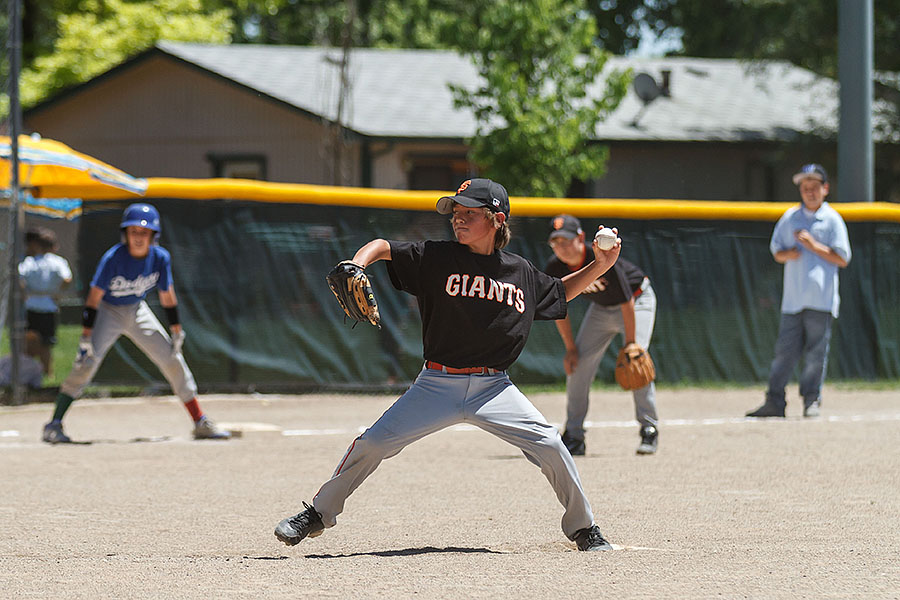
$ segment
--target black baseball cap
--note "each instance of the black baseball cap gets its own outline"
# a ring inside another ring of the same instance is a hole
[[[436,205],[436,210],[441,214],[450,214],[454,203],[471,208],[486,207],[495,212],[500,212],[509,217],[510,211],[509,197],[505,188],[500,184],[486,178],[475,178],[462,182],[455,196],[446,196],[439,199]]]
[[[823,183],[828,183],[828,178],[827,173],[821,165],[813,163],[804,165],[799,172],[793,175],[792,180],[795,185],[799,185],[802,180],[810,178],[816,179]]]
[[[554,217],[550,221],[550,231],[548,241],[558,237],[563,237],[567,239],[572,239],[583,233],[580,221],[574,216],[566,214],[561,214]]]

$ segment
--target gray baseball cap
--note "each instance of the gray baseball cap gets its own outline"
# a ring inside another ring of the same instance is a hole
[[[799,185],[801,181],[811,178],[812,179],[816,179],[823,183],[828,183],[828,178],[827,173],[823,167],[819,164],[811,163],[803,166],[798,173],[793,175],[792,180],[795,185]]]

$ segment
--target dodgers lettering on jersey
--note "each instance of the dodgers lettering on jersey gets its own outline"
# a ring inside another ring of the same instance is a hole
[[[422,319],[424,358],[454,368],[485,366],[503,370],[509,367],[522,352],[534,319],[550,320],[565,318],[567,306],[563,281],[542,273],[523,257],[502,250],[486,256],[472,253],[465,245],[448,241],[402,242],[390,241],[392,259],[385,264],[394,287],[415,295]]]
[[[132,257],[124,244],[117,244],[106,252],[99,263],[90,285],[105,290],[103,301],[116,305],[134,304],[144,299],[148,292],[156,287],[163,291],[168,291],[172,281],[170,254],[165,249],[158,246],[151,246],[147,256],[139,259]]]

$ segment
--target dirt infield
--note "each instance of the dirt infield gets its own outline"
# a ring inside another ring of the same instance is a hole
[[[829,387],[821,419],[803,419],[794,401],[785,420],[759,421],[739,418],[762,399],[761,390],[661,390],[660,453],[645,458],[634,454],[638,440],[630,396],[619,391],[595,394],[589,417],[588,455],[576,459],[601,529],[617,551],[579,554],[559,530],[561,509],[542,474],[511,447],[481,431],[458,426],[422,440],[388,461],[349,499],[336,527],[291,549],[279,544],[271,532],[280,519],[299,510],[331,473],[350,441],[393,402],[393,396],[206,396],[201,402],[213,419],[243,430],[242,438],[228,442],[195,442],[189,438],[189,418],[173,398],[78,401],[67,416],[67,431],[75,440],[95,440],[89,445],[50,446],[39,442],[40,429],[53,410],[47,404],[0,408],[0,523],[0,598],[488,598],[900,598],[900,395],[895,391],[851,391]],[[560,393],[530,397],[552,423],[563,419],[564,399]]]

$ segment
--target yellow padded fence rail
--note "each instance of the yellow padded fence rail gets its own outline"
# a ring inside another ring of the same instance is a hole
[[[200,200],[230,199],[243,201],[364,207],[408,210],[433,211],[438,198],[453,192],[439,191],[416,191],[265,182],[236,179],[200,179],[148,178],[147,198],[176,198]],[[655,220],[698,220],[775,221],[795,202],[754,202],[648,199],[592,199],[511,197],[511,216],[544,217],[562,213],[569,213],[582,218],[609,218]],[[881,202],[866,203],[837,203],[831,204],[847,222],[900,222],[900,204]]]

